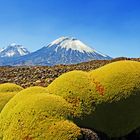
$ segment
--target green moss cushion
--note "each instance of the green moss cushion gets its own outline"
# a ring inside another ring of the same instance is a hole
[[[118,61],[120,62],[115,62],[102,67],[93,71],[87,73],[80,71],[75,71],[64,74],[52,82],[47,88],[48,92],[50,93],[59,95],[63,97],[70,103],[75,107],[73,115],[75,121],[79,126],[84,127],[92,128],[105,133],[111,137],[116,137],[120,136],[125,135],[130,132],[136,128],[140,126],[140,108],[139,110],[140,102],[140,63],[132,61]]]
[[[11,83],[3,83],[5,84],[0,84],[0,92],[18,92],[22,90],[23,88],[21,86]]]
[[[80,128],[78,127],[73,123],[69,121],[65,120],[66,121],[62,120],[57,122],[56,122],[51,125],[47,131],[46,136],[47,136],[46,139],[49,140],[77,140],[77,139],[82,137]]]
[[[0,124],[1,126],[0,131],[0,135],[3,140],[7,140],[16,139],[16,140],[27,139],[42,140],[49,139],[50,134],[50,128],[55,128],[51,130],[51,131],[54,136],[57,140],[57,134],[59,137],[61,133],[62,135],[62,139],[66,137],[66,139],[69,139],[69,133],[72,133],[70,137],[76,139],[80,134],[79,128],[71,122],[65,121],[64,120],[70,117],[71,105],[69,104],[61,97],[60,96],[47,94],[44,88],[39,87],[35,87],[33,88],[29,88],[24,90],[20,92],[16,95],[10,100],[2,111],[0,117]],[[58,129],[59,123],[60,125],[59,121],[63,122],[60,126],[60,129]],[[55,125],[56,122],[56,127]],[[64,126],[67,125],[69,126]]]
[[[102,96],[99,97],[98,102],[96,102],[96,108],[94,114],[93,119],[91,118],[88,120],[92,122],[92,125],[89,124],[89,128],[90,127],[94,126],[96,129],[106,133],[111,136],[114,137],[125,135],[132,131],[133,130],[138,127],[140,127],[140,108],[139,110],[140,104],[140,64],[139,62],[129,61],[122,61],[118,62],[114,62],[96,70],[92,71],[88,74],[93,78],[93,81],[99,83],[99,86],[97,86],[97,93],[102,90]]]
[[[0,113],[4,107],[8,102],[16,93],[12,92],[13,93],[0,93]]]
[[[72,104],[73,108],[73,116],[75,117],[82,118],[86,115],[91,114],[92,110],[93,112],[93,108],[92,104],[93,105],[95,101],[96,100],[94,99],[101,95],[99,95],[95,93],[95,87],[94,83],[91,82],[91,78],[89,76],[87,72],[79,71],[74,71],[70,72],[63,74],[55,80],[47,87],[47,91],[51,94],[54,94],[59,95],[66,99],[68,102]]]
[[[46,93],[46,89],[42,87],[38,86],[33,86],[35,87],[31,87],[23,90],[17,93],[16,91],[16,93],[12,92],[8,92],[4,94],[2,94],[2,95],[7,97],[8,99],[7,95],[10,96],[8,95],[13,94],[11,96],[16,94],[16,96],[14,100],[15,101],[13,101],[9,104],[11,105],[7,107],[9,112],[11,110],[12,110],[18,103],[23,101],[27,99],[25,98],[30,98],[31,95],[31,97],[34,96],[36,94]]]
[[[0,84],[0,113],[3,108],[12,97],[17,93],[23,89],[23,88],[15,84],[10,83],[6,83],[4,84]]]

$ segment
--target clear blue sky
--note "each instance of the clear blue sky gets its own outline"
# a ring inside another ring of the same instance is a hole
[[[133,57],[140,57],[140,0],[0,0],[0,47],[5,47],[9,44],[13,43],[22,44],[30,50],[30,51],[34,51],[46,45],[55,39],[62,36],[71,36],[75,37],[79,39],[88,45],[104,53],[114,57],[122,56]]]

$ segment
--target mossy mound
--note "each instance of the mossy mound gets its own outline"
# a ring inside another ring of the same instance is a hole
[[[78,127],[73,123],[69,121],[65,120],[66,121],[62,120],[57,122],[56,122],[51,125],[48,130],[46,134],[47,137],[45,138],[48,140],[77,140],[77,139],[82,137],[81,131],[79,127]]]
[[[3,83],[5,84],[0,84],[0,92],[18,92],[24,89],[20,86],[12,83]]]
[[[63,125],[59,128],[62,128],[58,130],[52,130],[52,133],[59,135],[59,133],[62,133],[65,138],[65,134],[67,134],[67,137],[69,133],[74,132],[74,133],[70,135],[73,137],[77,137],[78,134],[79,136],[79,128],[75,125],[71,123],[69,124],[67,133],[65,129],[68,126],[63,126],[68,123],[63,120],[68,119],[69,119],[70,114],[71,110],[71,105],[66,102],[66,100],[61,97],[60,96],[47,94],[43,88],[39,87],[34,87],[36,88],[31,88],[21,91],[10,100],[2,111],[0,117],[0,124],[1,126],[0,131],[0,135],[3,139],[4,140],[9,140],[14,139],[18,140],[25,139],[33,139],[38,140],[45,139],[49,139],[48,134],[50,137],[50,132],[49,134],[50,129],[49,128],[53,127],[55,128],[54,124],[60,121],[64,121]],[[77,129],[77,133],[72,130],[72,126],[76,131]],[[41,92],[39,91],[42,90]]]
[[[89,127],[95,126],[94,127],[94,128],[107,134],[112,137],[116,137],[125,135],[129,133],[133,130],[139,127],[140,127],[140,108],[139,110],[140,102],[140,64],[139,62],[131,61],[121,61],[119,62],[114,62],[96,70],[90,72],[89,74],[93,81],[97,83],[97,88],[96,86],[97,92],[103,91],[102,92],[102,96],[99,97],[98,102],[96,102],[96,109],[95,109],[93,118],[88,120],[92,122],[91,126],[89,122]]]
[[[93,110],[93,105],[95,101],[100,95],[95,93],[95,87],[94,83],[91,82],[91,78],[89,76],[87,72],[79,71],[73,71],[66,73],[62,75],[55,80],[46,88],[49,93],[52,94],[60,95],[61,96],[65,99],[70,103],[72,104],[73,108],[73,116],[75,117],[82,118],[87,115],[90,114]]]
[[[0,84],[0,113],[3,108],[7,103],[15,94],[23,89],[23,88],[15,84],[10,83],[6,83],[4,84]]]
[[[46,93],[47,92],[45,88],[38,86],[33,86],[35,87],[31,87],[21,90],[20,92],[16,93],[16,96],[14,97],[14,101],[12,101],[10,102],[10,106],[7,106],[7,110],[9,111],[13,109],[17,104],[25,100],[27,99],[25,98],[31,99],[33,95],[34,97],[36,93],[37,94]],[[11,92],[13,93],[7,93],[3,95],[9,94],[7,95],[11,94],[13,95],[14,94],[15,96],[15,93]]]
[[[74,120],[79,126],[84,127],[95,129],[105,133],[111,137],[118,137],[127,134],[136,128],[140,126],[140,112],[139,108],[140,104],[140,63],[132,61],[118,61],[120,62],[115,62],[102,67],[93,71],[87,73],[80,71],[75,71],[64,74],[58,78],[47,87],[48,92],[50,93],[59,95],[63,97],[70,103],[74,106],[76,105],[74,112]]]
[[[10,93],[0,93],[0,113],[4,107],[13,96],[15,96],[16,93],[12,92]]]

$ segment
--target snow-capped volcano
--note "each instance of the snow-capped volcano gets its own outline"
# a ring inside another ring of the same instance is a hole
[[[92,48],[91,48],[79,40],[75,38],[71,37],[61,37],[57,39],[50,43],[47,47],[50,47],[57,46],[55,50],[56,52],[58,48],[64,49],[62,48],[66,49],[66,51],[70,50],[68,49],[76,51],[83,53],[97,53],[102,56],[104,57],[108,57],[108,56],[101,53]]]
[[[11,43],[8,47],[0,49],[0,57],[18,57],[26,55],[30,53],[28,50],[21,45],[16,45],[14,42],[12,45]]]
[[[89,47],[83,43],[79,40],[74,38],[64,37],[62,37],[52,42],[48,45],[34,52],[24,56],[20,57],[12,62],[8,63],[11,65],[49,65],[66,64],[74,64],[88,61],[93,60],[105,60],[110,59],[112,58],[108,56],[98,52],[95,50]]]
[[[57,39],[51,43],[48,47],[50,47],[54,45],[57,45],[58,47],[65,48],[66,50],[73,49],[71,50],[76,50],[83,53],[86,52],[93,52],[94,50],[87,46],[79,40],[78,40],[74,38],[64,37],[60,37],[62,38]]]

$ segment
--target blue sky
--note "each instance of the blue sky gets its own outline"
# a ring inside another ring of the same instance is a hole
[[[79,39],[91,47],[95,48],[100,51],[113,57],[125,56],[130,57],[140,57],[140,0],[0,0],[0,47],[5,47],[9,44],[13,43],[22,44],[26,47],[31,51],[34,51],[40,48],[61,36],[66,36],[75,37]]]

